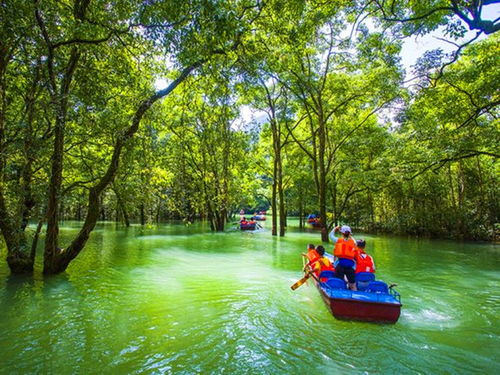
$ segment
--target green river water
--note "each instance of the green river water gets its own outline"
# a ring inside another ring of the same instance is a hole
[[[124,227],[108,223],[98,225],[85,249],[64,274],[45,278],[38,271],[33,277],[10,276],[5,260],[5,249],[0,249],[0,374],[310,374],[496,374],[500,373],[500,245],[365,235],[367,251],[375,257],[378,278],[398,285],[403,304],[401,317],[395,325],[340,321],[333,318],[314,286],[310,283],[293,292],[289,286],[301,277],[301,254],[309,242],[318,243],[319,233],[293,230],[297,223],[292,221],[286,238],[272,238],[269,228],[253,233],[228,230],[224,233],[212,233],[203,225],[166,224],[156,228]],[[79,223],[65,223],[61,229],[63,244],[77,232]]]

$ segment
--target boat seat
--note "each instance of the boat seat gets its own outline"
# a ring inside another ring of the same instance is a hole
[[[325,284],[329,287],[333,289],[346,289],[346,283],[342,280],[338,278],[331,278],[327,280]]]
[[[324,271],[322,271],[319,275],[319,279],[323,281],[323,279],[327,279],[332,278],[335,276],[335,272],[334,271],[326,270]]]
[[[358,290],[362,291],[366,290],[367,287],[369,283],[375,280],[375,276],[373,273],[365,272],[360,272],[355,275],[357,288]]]
[[[387,283],[380,281],[371,281],[366,288],[365,292],[389,294]]]

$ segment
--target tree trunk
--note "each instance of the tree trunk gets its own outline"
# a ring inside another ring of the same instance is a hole
[[[272,236],[276,236],[277,234],[277,221],[279,213],[277,201],[277,165],[276,154],[273,161],[273,175],[272,192],[271,203],[273,215],[272,216]]]
[[[143,227],[145,224],[145,208],[143,202],[140,206],[140,222]]]
[[[277,156],[277,168],[278,190],[279,209],[280,221],[280,227],[279,236],[282,237],[285,235],[286,223],[286,215],[284,198],[283,185],[282,163],[281,158],[281,150],[280,147]]]
[[[302,229],[304,228],[304,217],[305,215],[304,210],[304,206],[302,194],[300,194],[299,199],[299,228]]]
[[[325,150],[326,144],[325,125],[322,118],[320,116],[319,123],[318,135],[319,141],[319,150],[318,154],[319,164],[319,187],[318,191],[319,201],[320,218],[321,222],[321,240],[324,242],[328,242],[327,222],[326,207],[326,178],[325,161],[324,154],[323,150]]]
[[[57,264],[60,251],[58,244],[59,227],[58,222],[60,218],[60,208],[62,177],[63,167],[64,145],[64,140],[69,91],[71,83],[80,55],[78,48],[72,47],[71,54],[61,84],[60,93],[55,83],[56,79],[53,71],[51,78],[52,86],[52,96],[53,100],[56,105],[56,118],[54,130],[54,140],[52,158],[51,175],[49,185],[47,211],[47,224],[44,254],[44,273],[48,270],[53,269]],[[52,64],[52,50],[48,63]]]
[[[15,46],[0,43],[0,232],[2,233],[7,249],[7,263],[12,273],[24,274],[33,272],[34,260],[34,255],[29,251],[24,230],[27,224],[27,216],[23,210],[21,226],[14,218],[7,206],[4,190],[4,172],[6,164],[6,160],[4,150],[6,139],[6,113],[7,109],[6,84],[5,75],[9,61],[10,63]],[[28,116],[32,111],[28,107]]]

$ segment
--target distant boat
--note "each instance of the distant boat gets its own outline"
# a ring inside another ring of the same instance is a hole
[[[335,318],[343,320],[352,320],[385,323],[396,323],[399,318],[402,306],[399,293],[382,281],[375,280],[375,275],[370,273],[362,272],[356,275],[358,291],[354,291],[348,290],[345,281],[335,277],[334,271],[323,271],[319,276],[313,275],[313,280],[323,299],[326,304]]]
[[[252,223],[248,222],[246,223],[240,223],[240,230],[255,230],[256,228],[257,223]]]
[[[307,219],[307,223],[311,225],[311,226],[315,228],[319,228],[321,227],[321,223],[320,218],[316,218],[317,217],[313,218],[309,218]]]

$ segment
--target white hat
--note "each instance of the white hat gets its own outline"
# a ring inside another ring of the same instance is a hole
[[[352,233],[351,230],[351,228],[349,226],[345,225],[344,225],[340,228],[340,232],[346,234],[344,233],[350,232],[348,233]]]

